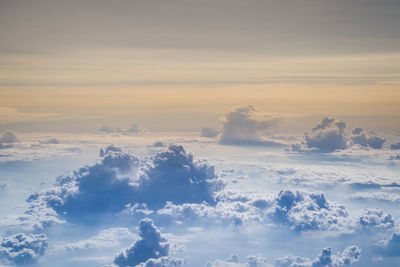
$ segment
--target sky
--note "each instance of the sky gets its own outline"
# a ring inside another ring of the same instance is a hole
[[[0,266],[167,267],[351,267],[400,266],[400,23],[400,0],[295,0],[146,0],[70,0],[0,0]]]
[[[252,104],[266,111],[307,115],[399,116],[399,75],[400,69],[399,16],[400,4],[396,1],[258,1],[195,1],[41,1],[1,1],[0,16],[2,42],[0,44],[0,107],[1,121],[14,127],[22,121],[40,123],[50,120],[80,130],[98,126],[99,122],[119,120],[126,125],[139,118],[148,127],[160,130],[173,130],[187,123],[191,124],[188,130],[197,130],[201,125],[194,125],[186,115],[197,116],[202,123],[210,118],[216,119],[232,108],[245,104]],[[157,126],[168,118],[172,126]]]

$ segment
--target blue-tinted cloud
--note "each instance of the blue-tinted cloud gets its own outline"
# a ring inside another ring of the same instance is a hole
[[[396,144],[391,144],[390,148],[392,149],[390,150],[399,150],[400,148],[400,143],[394,143]]]
[[[55,211],[62,217],[76,221],[92,221],[94,215],[119,212],[125,209],[127,204],[140,203],[146,203],[149,208],[161,207],[168,201],[179,204],[184,203],[215,203],[214,193],[223,188],[224,184],[215,176],[214,167],[210,166],[206,162],[195,161],[192,155],[186,153],[182,146],[170,146],[168,150],[158,154],[152,158],[150,163],[143,163],[137,157],[120,151],[114,147],[109,147],[101,153],[103,157],[101,162],[94,165],[81,168],[70,175],[59,177],[55,188],[46,191],[33,194],[27,199],[31,210],[41,210],[48,207]]]
[[[144,219],[139,222],[139,234],[140,238],[128,248],[123,251],[114,258],[114,263],[120,266],[135,266],[142,264],[141,266],[178,266],[182,265],[183,261],[179,259],[175,259],[169,256],[169,249],[170,245],[168,241],[154,225],[150,219]]]
[[[232,254],[228,259],[224,260],[220,260],[218,259],[211,262],[209,262],[204,266],[207,267],[271,267],[271,266],[265,258],[257,255],[251,255],[246,258],[246,262],[243,263],[239,262],[239,258],[236,254]]]
[[[377,244],[374,247],[374,251],[379,254],[383,256],[396,257],[400,257],[400,234],[398,233],[393,233],[390,237],[386,239],[381,241]]]
[[[34,234],[28,235],[23,233],[19,233],[8,237],[4,237],[1,241],[0,246],[0,257],[3,262],[10,262],[18,265],[29,264],[35,263],[45,252],[48,245],[47,241],[47,237],[43,234]]]
[[[282,258],[276,260],[275,265],[277,267],[324,267],[322,266],[331,267],[338,267],[343,266],[350,265],[358,261],[361,255],[361,249],[356,246],[349,246],[341,253],[334,255],[329,247],[322,249],[320,255],[313,260],[292,255],[288,255]]]

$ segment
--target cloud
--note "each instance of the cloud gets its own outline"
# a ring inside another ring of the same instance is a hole
[[[38,258],[44,254],[48,246],[47,241],[47,237],[43,234],[34,234],[28,235],[23,233],[19,233],[8,237],[4,237],[1,241],[0,246],[0,257],[4,260],[18,265],[35,263],[38,259]]]
[[[212,262],[208,262],[205,266],[206,267],[271,267],[271,266],[266,259],[262,257],[257,255],[253,255],[249,256],[246,258],[247,262],[243,263],[239,263],[239,258],[236,254],[232,254],[228,259],[224,260],[220,260],[218,259]]]
[[[305,134],[305,143],[308,148],[314,149],[321,152],[332,152],[339,149],[345,149],[348,147],[344,131],[346,126],[344,122],[331,118],[326,117],[316,126],[309,132]]]
[[[360,145],[362,147],[377,149],[381,149],[385,140],[385,139],[378,136],[373,135],[372,133],[368,133],[364,130],[361,128],[355,128],[352,132],[351,139],[352,143]]]
[[[101,248],[114,247],[119,246],[122,240],[131,240],[136,236],[128,230],[130,229],[124,228],[117,228],[113,227],[113,228],[104,229],[97,235],[84,240],[80,240],[76,242],[67,243],[59,244],[55,245],[54,251],[66,251],[64,252],[73,251],[79,251],[96,248]]]
[[[330,267],[336,267],[350,265],[358,261],[361,255],[361,249],[356,246],[347,246],[343,252],[332,256],[331,248],[327,247],[327,248],[322,249],[320,255],[313,260],[292,255],[288,255],[282,258],[276,260],[275,265],[277,267],[321,267],[325,266]]]
[[[340,230],[347,225],[347,220],[348,214],[344,206],[332,202],[328,202],[325,198],[324,194],[320,193],[311,193],[307,195],[302,194],[299,192],[285,191],[281,191],[275,199],[273,206],[268,210],[268,215],[274,222],[288,226],[295,231],[320,230]]]
[[[169,203],[162,209],[158,210],[157,214],[174,220],[191,221],[204,218],[209,222],[225,224],[231,224],[236,226],[251,222],[266,223],[274,223],[278,225],[283,225],[296,232],[319,230],[335,230],[339,231],[346,230],[351,226],[351,221],[345,207],[326,200],[324,194],[318,193],[314,193],[306,194],[298,192],[286,191],[281,191],[279,194],[275,195],[261,197],[253,194],[229,194],[229,192],[221,192],[217,198],[217,204],[213,206],[204,203],[198,204],[194,204],[188,203],[180,205]]]
[[[400,150],[400,143],[394,143],[396,144],[391,144],[390,148],[392,149],[390,150]]]
[[[400,203],[400,195],[399,193],[381,192],[358,192],[352,194],[348,196],[348,199],[355,200],[364,201],[362,200],[373,201],[380,201],[396,203]]]
[[[378,209],[364,209],[358,220],[363,229],[369,231],[374,230],[383,231],[381,230],[393,229],[395,224],[394,220],[390,214],[384,214],[382,210]]]
[[[15,134],[9,131],[5,131],[7,132],[4,132],[2,136],[0,138],[0,143],[14,143],[18,141],[18,140]]]
[[[60,144],[60,143],[56,138],[52,138],[44,141],[39,141],[40,144]]]
[[[122,130],[119,128],[115,128],[108,126],[105,125],[101,127],[98,130],[98,132],[109,134],[114,133],[120,133]]]
[[[155,259],[150,259],[145,262],[138,265],[135,266],[137,267],[178,267],[183,265],[186,264],[186,260],[185,259],[177,258],[169,256],[164,256],[166,257],[162,257]]]
[[[203,127],[202,131],[201,132],[201,137],[213,138],[214,137],[218,136],[219,132],[217,129],[208,127]]]
[[[283,145],[267,139],[264,135],[267,130],[278,123],[279,119],[268,116],[257,110],[252,106],[248,106],[240,107],[228,113],[224,122],[221,137],[220,135],[219,143],[225,145],[255,145],[276,146]]]
[[[383,256],[395,257],[399,257],[400,255],[400,234],[398,233],[393,233],[390,237],[377,243],[377,244],[373,246],[374,251],[379,254]]]
[[[206,161],[194,161],[192,154],[187,154],[182,146],[172,145],[167,151],[159,153],[150,159],[150,162],[143,162],[133,155],[122,152],[117,148],[110,146],[102,153],[101,162],[91,166],[84,167],[69,175],[59,177],[55,187],[49,190],[32,194],[27,200],[30,211],[43,210],[49,207],[59,215],[69,220],[85,222],[86,221],[93,221],[93,216],[108,213],[122,212],[129,203],[145,203],[150,208],[162,207],[168,201],[179,204],[184,203],[215,203],[214,193],[222,189],[224,185],[221,180],[216,178],[213,166],[209,166]],[[38,213],[41,217],[43,213]]]
[[[155,141],[157,142],[153,143],[152,147],[165,147],[165,144],[161,141]]]
[[[130,128],[124,131],[124,133],[139,133],[143,132],[143,128],[142,130],[138,124],[133,124]]]
[[[130,247],[124,250],[115,257],[114,264],[121,266],[135,266],[143,264],[139,266],[179,266],[183,263],[181,260],[172,258],[173,257],[168,258],[170,245],[168,241],[154,225],[152,220],[148,219],[144,219],[139,222],[139,233],[140,239],[136,240]]]

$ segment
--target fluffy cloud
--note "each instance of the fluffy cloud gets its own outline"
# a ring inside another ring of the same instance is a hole
[[[346,126],[344,122],[331,118],[325,117],[321,122],[321,123],[314,127],[311,132],[305,133],[305,140],[307,148],[315,149],[321,152],[332,152],[339,149],[345,149],[348,147],[344,129],[345,131]]]
[[[10,262],[18,265],[35,263],[38,259],[38,258],[44,254],[48,246],[47,241],[47,237],[43,234],[35,234],[27,235],[23,233],[19,233],[2,239],[0,245],[0,258],[7,263]]]
[[[400,234],[396,233],[393,233],[388,239],[377,242],[379,243],[374,246],[375,253],[376,252],[381,255],[386,256],[395,257],[399,257],[400,255]]]
[[[212,262],[208,262],[205,266],[206,267],[269,267],[271,266],[266,259],[262,257],[257,255],[253,255],[249,256],[246,258],[247,262],[243,263],[239,263],[239,258],[236,254],[232,254],[228,259],[224,260],[216,260]]]
[[[185,259],[177,258],[169,256],[164,256],[166,257],[162,257],[155,259],[150,259],[145,262],[138,265],[135,266],[137,267],[178,267],[183,265],[186,263]]]
[[[219,143],[225,145],[280,145],[280,144],[269,140],[264,136],[265,132],[279,121],[277,118],[272,118],[271,116],[267,116],[261,112],[256,110],[252,105],[238,108],[228,113],[224,122],[221,136],[220,137]]]
[[[190,221],[205,218],[216,223],[239,225],[249,222],[269,223],[272,222],[279,225],[284,225],[297,232],[312,230],[346,230],[350,223],[349,217],[345,207],[332,202],[328,202],[323,195],[318,193],[304,194],[299,192],[283,191],[278,194],[267,197],[262,197],[251,195],[220,194],[217,204],[214,207],[206,204],[191,204],[175,205],[171,203],[167,204],[164,208],[157,211],[158,215],[169,217],[175,220],[181,220]]]
[[[56,186],[49,190],[33,194],[27,199],[31,211],[42,210],[47,207],[52,209],[59,215],[73,221],[80,221],[93,220],[93,216],[101,214],[119,212],[125,209],[128,203],[146,203],[150,208],[161,207],[168,201],[179,204],[184,203],[215,203],[214,193],[223,187],[223,183],[215,177],[214,168],[205,162],[195,161],[192,155],[186,153],[182,146],[170,146],[168,151],[162,152],[151,158],[151,162],[145,164],[136,157],[122,152],[117,148],[111,146],[102,152],[102,161],[92,166],[87,166],[82,168],[70,175],[59,177]]]
[[[63,244],[56,245],[55,251],[78,251],[95,248],[114,247],[120,245],[120,241],[132,239],[136,236],[128,230],[130,229],[124,228],[110,228],[102,230],[99,234],[88,239],[82,240],[75,242]]]
[[[283,191],[275,198],[273,206],[269,209],[268,216],[277,223],[283,224],[288,226],[295,231],[320,230],[325,230],[332,229],[339,230],[346,225],[348,214],[344,206],[339,205],[333,202],[328,202],[325,198],[324,194],[320,193],[312,193],[308,195],[304,195],[298,192],[295,193],[291,191]]]
[[[343,252],[332,256],[331,248],[327,247],[327,248],[322,249],[320,255],[313,260],[292,255],[288,255],[282,258],[276,260],[275,265],[277,267],[321,267],[325,266],[330,267],[336,267],[350,265],[358,261],[361,255],[361,249],[356,246],[350,246],[345,248]]]
[[[205,137],[210,138],[218,136],[219,132],[217,129],[207,127],[203,127],[202,131],[201,132],[201,137]]]
[[[378,209],[365,209],[359,218],[359,223],[365,231],[366,230],[385,230],[394,228],[395,223],[391,215],[389,214],[384,214],[382,210]]]
[[[353,144],[357,144],[361,146],[362,147],[367,147],[375,149],[381,149],[385,140],[385,139],[378,136],[373,135],[372,133],[368,133],[364,130],[361,128],[357,128],[352,131],[351,140]]]
[[[139,234],[140,238],[128,248],[123,251],[114,258],[114,263],[119,266],[135,266],[143,264],[139,266],[179,266],[183,263],[181,260],[168,257],[170,245],[165,237],[162,236],[160,231],[156,228],[150,219],[144,219],[139,222]]]

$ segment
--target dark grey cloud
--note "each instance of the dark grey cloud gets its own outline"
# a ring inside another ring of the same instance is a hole
[[[19,233],[8,237],[4,237],[1,241],[0,246],[0,257],[3,261],[13,263],[17,265],[31,264],[36,263],[40,256],[44,255],[48,245],[47,241],[47,237],[43,234],[32,234],[28,235],[23,233]]]
[[[0,149],[4,149],[13,147],[13,143],[18,142],[18,140],[16,136],[13,132],[7,131],[5,132],[4,132],[0,138]]]
[[[52,138],[44,141],[39,141],[40,144],[58,144],[60,143],[56,138]]]
[[[243,145],[272,146],[280,146],[281,144],[267,139],[265,136],[267,130],[278,123],[279,119],[271,116],[268,116],[257,110],[253,106],[250,105],[238,108],[226,114],[226,118],[223,124],[222,132],[220,136],[219,143],[225,145]]]

